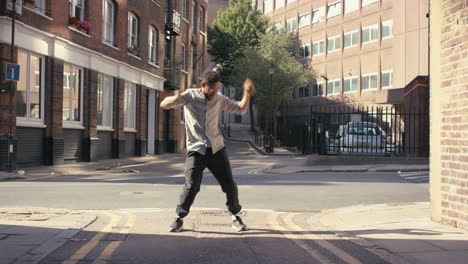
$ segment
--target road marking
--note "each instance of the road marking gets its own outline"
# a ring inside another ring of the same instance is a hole
[[[312,240],[320,246],[326,249],[345,262],[351,264],[361,264],[361,262],[346,252],[335,246],[319,236],[314,234],[310,233],[306,234],[301,235]],[[286,218],[284,218],[284,221],[287,226],[295,230],[300,232],[304,231],[308,231],[303,229],[293,222],[292,218],[300,213],[296,213],[294,214],[288,214]]]
[[[327,263],[332,264],[333,262],[323,255],[318,251],[312,248],[304,242],[300,236],[292,233],[284,227],[278,222],[278,218],[280,218],[280,213],[272,213],[270,216],[269,222],[275,229],[280,231],[285,237],[291,240],[306,251],[311,257],[317,260],[321,263]]]
[[[98,258],[92,263],[95,264],[103,264],[107,263],[107,261],[111,260],[111,256],[115,251],[123,242],[124,241],[111,241],[107,246],[102,252]],[[127,216],[127,220],[124,226],[128,227],[127,229],[123,229],[119,232],[117,233],[122,234],[127,234],[129,233],[131,228],[135,225],[136,217],[134,214],[130,213],[126,213]]]
[[[120,221],[122,217],[122,216],[106,212],[101,212],[104,214],[110,217],[111,221],[96,235],[86,244],[81,248],[72,256],[67,260],[63,261],[62,264],[75,264],[77,263],[87,256],[92,249],[95,248],[103,237],[112,230],[113,227],[117,225]]]
[[[408,182],[419,183],[429,182],[429,172],[409,172],[407,173],[399,173],[399,176]]]
[[[249,175],[258,175],[260,171],[267,169],[273,165],[273,163],[268,163],[268,164],[259,168],[254,169],[248,172]]]
[[[78,171],[59,174],[43,176],[33,177],[29,178],[19,179],[19,181],[39,180],[44,179],[60,177],[64,176],[79,175],[84,175],[107,174],[107,172],[112,171],[120,170],[121,169],[133,167],[142,166],[159,163],[168,162],[167,160],[157,160],[155,161],[151,161],[144,163],[142,163],[127,165],[116,167],[108,170],[82,171]]]

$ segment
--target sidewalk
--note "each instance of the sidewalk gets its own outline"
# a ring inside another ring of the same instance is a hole
[[[388,204],[361,205],[322,211],[321,213],[308,219],[309,224],[323,230],[334,232],[337,237],[349,240],[365,248],[371,252],[382,257],[391,263],[422,263],[426,264],[455,263],[465,263],[468,258],[468,230],[455,228],[431,221],[430,216],[430,206],[428,202],[422,203]]]
[[[77,233],[96,219],[95,214],[59,209],[42,208],[32,207],[25,208],[0,208],[0,246],[1,250],[0,259],[0,263],[6,263],[23,264],[36,263],[71,239]]]

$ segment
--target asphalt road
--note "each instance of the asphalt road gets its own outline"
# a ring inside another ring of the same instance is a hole
[[[346,239],[341,239],[329,232],[315,229],[310,219],[320,210],[362,204],[412,202],[429,201],[428,183],[411,183],[397,173],[313,173],[279,174],[269,173],[267,169],[273,164],[285,165],[292,160],[301,157],[264,157],[255,155],[245,143],[227,143],[235,180],[238,184],[241,203],[246,210],[244,218],[250,229],[245,233],[235,233],[230,228],[230,217],[218,208],[224,208],[225,197],[213,176],[206,170],[201,190],[194,204],[194,208],[186,220],[183,232],[174,234],[166,232],[175,215],[174,209],[184,180],[183,171],[184,155],[171,155],[167,160],[120,171],[96,171],[80,175],[71,175],[15,181],[0,182],[0,207],[32,206],[86,210],[95,213],[99,218],[71,240],[44,259],[41,263],[241,263],[387,263],[384,259],[371,253]]]

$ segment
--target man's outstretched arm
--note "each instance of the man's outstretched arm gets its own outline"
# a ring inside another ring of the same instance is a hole
[[[172,107],[178,101],[180,97],[180,93],[177,92],[175,95],[167,97],[160,103],[160,107],[164,109],[168,109]]]
[[[239,105],[242,110],[242,112],[245,112],[249,106],[250,98],[252,96],[255,94],[255,87],[252,81],[248,78],[247,78],[244,83],[243,85],[244,91],[242,100],[239,103]]]

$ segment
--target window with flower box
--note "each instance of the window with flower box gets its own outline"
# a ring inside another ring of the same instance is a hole
[[[69,0],[69,26],[78,30],[84,33],[89,34],[91,29],[91,23],[85,20],[84,15],[84,0]]]

